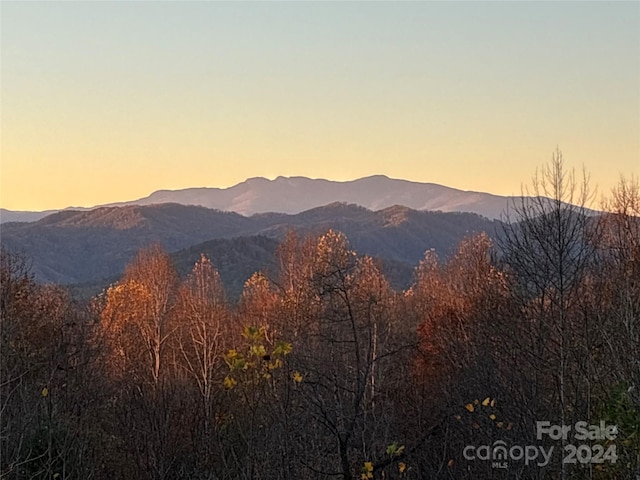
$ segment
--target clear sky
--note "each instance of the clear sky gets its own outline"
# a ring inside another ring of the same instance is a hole
[[[516,194],[559,145],[569,165],[587,168],[601,193],[609,190],[621,174],[640,174],[640,2],[514,2],[130,2],[126,1],[84,2],[1,2],[1,206],[19,211],[93,205],[139,198],[155,190],[206,186],[227,187],[253,176],[297,175],[344,180],[375,174],[502,194]]]

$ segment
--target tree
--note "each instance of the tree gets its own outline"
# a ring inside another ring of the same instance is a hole
[[[515,314],[519,321],[511,337],[512,347],[526,365],[518,371],[528,410],[529,421],[552,418],[557,413],[562,424],[590,417],[592,411],[592,376],[593,369],[590,343],[595,340],[594,326],[590,318],[580,315],[581,287],[595,257],[593,244],[589,239],[597,236],[587,208],[592,198],[587,175],[583,173],[583,179],[579,184],[573,170],[566,170],[562,153],[556,149],[549,164],[534,176],[532,190],[525,189],[520,203],[514,204],[515,218],[507,218],[499,238],[499,244],[513,282],[511,290],[513,304],[517,306]],[[567,478],[567,466],[563,462],[560,474],[563,479]]]
[[[372,470],[381,470],[390,463],[375,461],[384,458],[387,446],[393,442],[393,424],[388,420],[393,399],[388,382],[392,359],[400,349],[393,336],[398,334],[393,321],[394,294],[386,281],[370,257],[358,258],[350,248],[345,234],[330,230],[315,241],[315,248],[307,251],[313,256],[301,259],[310,269],[297,289],[305,291],[306,302],[311,302],[299,331],[290,362],[297,373],[295,395],[299,409],[293,411],[308,428],[295,432],[296,444],[300,446],[297,455],[310,476],[327,475],[338,475],[345,479],[351,479],[358,475],[364,462],[371,462]]]
[[[301,237],[294,231],[290,230],[283,241],[279,245],[276,253],[279,267],[277,278],[271,280],[279,294],[279,303],[280,317],[283,321],[271,327],[281,329],[286,336],[294,340],[305,329],[308,318],[314,316],[313,312],[317,305],[317,298],[311,287],[311,282],[314,272],[317,239],[312,236]]]
[[[112,388],[111,397],[112,413],[104,429],[116,433],[125,450],[133,453],[131,464],[123,468],[123,476],[146,474],[154,480],[163,480],[170,478],[185,437],[184,429],[189,425],[183,418],[188,409],[188,398],[180,394],[178,386],[172,379],[177,367],[172,361],[175,357],[170,348],[172,338],[176,333],[176,328],[171,322],[171,313],[176,297],[177,277],[168,254],[158,244],[140,251],[126,269],[123,277],[118,283],[107,290],[101,317],[101,333],[107,347],[104,361]]]
[[[93,397],[96,380],[92,374],[95,358],[91,340],[91,318],[72,303],[67,293],[61,287],[37,285],[32,278],[25,258],[2,249],[0,265],[0,436],[0,477],[13,479],[28,478],[90,478],[97,471],[96,462],[100,436],[91,420],[97,398]]]
[[[421,463],[426,475],[445,469],[458,479],[470,474],[474,479],[490,471],[490,467],[480,463],[457,470],[448,464],[458,458],[466,445],[484,440],[502,419],[495,418],[497,422],[463,421],[469,417],[464,407],[484,398],[504,398],[504,388],[499,364],[504,346],[495,334],[506,327],[503,323],[508,289],[505,275],[491,262],[492,242],[485,233],[461,240],[454,255],[445,261],[440,261],[433,251],[428,251],[416,269],[416,281],[410,291],[409,299],[420,320],[418,331],[420,342],[420,352],[414,373],[417,381],[427,393],[422,400],[422,416],[430,416],[424,422],[433,426],[442,425],[440,441],[437,448],[425,451]]]
[[[246,281],[239,304],[239,316],[244,320],[244,324],[258,326],[263,328],[268,338],[271,336],[271,332],[278,329],[278,320],[280,304],[280,299],[271,281],[262,272],[256,272]]]
[[[208,258],[203,255],[193,268],[192,272],[179,289],[176,309],[174,313],[177,343],[182,359],[181,365],[191,379],[195,381],[200,395],[204,420],[205,432],[210,428],[214,404],[213,399],[214,393],[220,389],[220,373],[222,369],[222,361],[225,351],[225,342],[223,336],[228,332],[231,313],[227,307],[223,287],[218,273]]]
[[[598,273],[589,284],[590,311],[595,315],[598,335],[602,340],[602,349],[599,358],[605,375],[601,381],[600,413],[609,423],[617,425],[619,430],[618,463],[607,466],[608,478],[634,478],[640,475],[640,228],[640,186],[633,177],[629,180],[622,177],[603,205],[604,212],[598,219],[603,234],[594,240],[599,254]]]
[[[140,251],[133,262],[128,265],[122,280],[107,290],[106,304],[102,314],[102,327],[112,349],[113,359],[120,367],[120,373],[136,373],[157,388],[160,381],[163,361],[168,339],[173,332],[170,327],[170,311],[174,300],[177,281],[177,277],[169,256],[158,244]]]

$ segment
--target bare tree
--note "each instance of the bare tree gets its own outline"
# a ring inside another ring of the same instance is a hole
[[[316,239],[312,257],[303,260],[306,265],[311,265],[312,271],[297,288],[307,290],[306,295],[312,303],[306,314],[292,354],[291,365],[300,374],[295,392],[302,409],[298,414],[309,427],[296,433],[298,444],[305,446],[299,452],[300,459],[310,476],[338,475],[345,479],[351,479],[359,475],[365,461],[370,463],[372,471],[386,467],[391,463],[376,462],[384,457],[386,447],[393,442],[393,429],[388,421],[392,397],[388,388],[390,362],[399,349],[393,340],[396,331],[391,312],[394,305],[394,295],[386,281],[371,259],[365,258],[358,259],[343,234],[331,230]]]
[[[96,383],[92,373],[94,354],[90,341],[92,327],[87,316],[74,306],[66,292],[61,287],[36,285],[29,273],[28,262],[22,257],[8,252],[2,249],[0,270],[0,336],[0,478],[88,478],[96,472],[95,457],[99,446],[89,440],[96,434],[89,413],[94,411],[90,398]]]
[[[192,272],[180,288],[176,309],[174,313],[176,327],[179,331],[176,336],[179,350],[183,359],[181,363],[188,375],[197,385],[200,395],[204,418],[205,434],[210,427],[214,405],[213,401],[214,393],[221,388],[221,370],[225,344],[223,336],[229,329],[230,313],[227,307],[223,288],[218,272],[204,255],[195,265]]]
[[[590,310],[595,316],[598,328],[597,332],[602,341],[603,348],[599,356],[605,374],[601,382],[602,413],[610,423],[616,424],[619,430],[618,453],[618,463],[609,467],[610,478],[636,479],[640,473],[640,185],[633,177],[629,180],[622,177],[603,205],[604,212],[598,219],[603,234],[594,240],[599,251],[598,275],[589,283]]]
[[[587,209],[592,199],[588,176],[584,173],[579,182],[573,170],[566,170],[561,150],[555,150],[551,160],[533,179],[532,188],[524,190],[521,201],[513,206],[516,218],[507,218],[498,241],[514,282],[511,290],[514,302],[519,305],[519,327],[514,330],[514,347],[529,365],[527,377],[529,405],[533,416],[545,418],[558,412],[560,423],[565,424],[581,415],[589,417],[593,410],[588,349],[576,343],[577,326],[593,338],[593,325],[581,323],[577,312],[581,299],[580,288],[594,258],[594,246],[589,240],[593,223]],[[560,475],[563,480],[567,478],[567,466],[563,462]],[[569,383],[578,377],[583,381],[579,386]],[[555,395],[544,395],[553,390]]]

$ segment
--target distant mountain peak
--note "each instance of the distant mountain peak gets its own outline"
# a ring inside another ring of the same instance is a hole
[[[272,180],[262,177],[251,177],[242,182],[227,188],[201,187],[172,190],[157,190],[146,197],[131,201],[111,204],[107,206],[146,205],[169,203],[200,206],[217,210],[235,212],[245,216],[272,212],[294,214],[336,202],[358,205],[373,211],[381,210],[398,205],[417,210],[431,210],[447,212],[455,211],[476,213],[496,220],[514,199],[480,192],[468,192],[436,184],[396,179],[381,174],[345,181],[337,181],[299,176],[279,176]],[[33,221],[44,216],[28,212],[11,212],[2,210],[2,221]]]
[[[502,197],[483,193],[469,192],[431,183],[423,183],[391,178],[385,175],[380,174],[347,181],[335,181],[297,176],[278,176],[272,180],[262,177],[253,177],[231,187],[223,189],[217,188],[186,189],[169,192],[154,193],[148,197],[126,203],[147,204],[163,202],[173,202],[188,205],[199,205],[220,210],[237,212],[243,215],[272,212],[294,214],[335,202],[358,205],[374,211],[383,209],[396,205],[400,205],[418,210],[460,211],[476,213],[493,219],[498,218],[510,201],[509,197]]]

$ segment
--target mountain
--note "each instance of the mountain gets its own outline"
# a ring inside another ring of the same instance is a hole
[[[179,190],[159,190],[146,197],[136,200],[105,205],[110,206],[150,205],[168,203],[199,206],[246,215],[270,212],[295,214],[337,201],[361,206],[374,211],[398,205],[417,210],[427,210],[449,212],[458,211],[475,213],[497,220],[506,207],[520,197],[506,197],[485,193],[464,191],[432,183],[422,183],[390,178],[382,175],[376,175],[355,180],[342,182],[302,177],[278,177],[272,180],[259,177],[250,179],[228,188],[191,188]],[[0,222],[22,221],[26,222],[35,221],[52,212],[16,212],[1,209]]]
[[[188,275],[192,270],[195,263],[200,259],[203,254],[209,258],[219,273],[229,299],[235,302],[240,296],[246,281],[255,271],[261,271],[269,275],[276,271],[276,252],[279,242],[274,239],[259,235],[258,236],[240,237],[229,239],[217,239],[202,243],[174,253],[171,256],[175,266],[181,277]],[[414,264],[377,257],[376,259],[385,276],[392,286],[399,291],[406,289],[410,286],[413,279]],[[104,286],[104,281],[99,287],[89,291],[87,297],[99,293]]]
[[[233,212],[221,212],[201,207],[169,204],[145,207],[134,206],[122,207],[105,207],[87,211],[61,211],[32,223],[6,223],[2,225],[2,246],[23,253],[31,258],[35,275],[39,281],[67,284],[92,281],[121,273],[124,265],[129,262],[140,248],[158,242],[171,252],[214,238],[240,236],[246,230],[255,231],[256,222]]]
[[[200,259],[203,254],[209,258],[219,273],[229,299],[237,300],[241,294],[245,281],[254,273],[258,271],[272,271],[275,266],[276,252],[278,241],[261,235],[254,236],[216,239],[201,243],[173,253],[171,257],[176,268],[181,277],[188,275],[192,270],[195,263]]]
[[[28,211],[14,211],[2,208],[0,208],[0,223],[17,222],[34,222],[40,219],[57,212],[57,210],[52,210],[36,212]]]
[[[295,214],[334,202],[341,202],[358,205],[376,211],[396,205],[401,205],[417,210],[430,210],[448,212],[458,211],[477,213],[492,219],[497,219],[513,198],[477,192],[469,192],[431,183],[422,183],[390,178],[383,175],[376,175],[355,180],[342,182],[302,177],[284,177],[280,176],[273,180],[258,177],[249,179],[230,188],[191,188],[180,190],[159,190],[144,198],[120,204],[148,205],[162,203],[177,203],[185,205],[198,205],[225,211],[231,211],[245,215],[270,212]]]
[[[167,204],[143,206],[104,207],[88,211],[62,211],[31,223],[7,223],[2,226],[2,245],[10,250],[22,252],[32,259],[34,273],[38,281],[70,284],[98,282],[118,277],[140,248],[158,242],[171,252],[192,248],[187,255],[190,263],[197,260],[205,247],[193,247],[204,242],[220,239],[261,236],[278,242],[290,228],[304,233],[322,233],[331,228],[345,232],[356,251],[384,259],[397,270],[402,270],[402,265],[414,266],[426,250],[432,248],[444,255],[449,254],[461,239],[473,233],[484,231],[492,235],[499,223],[471,213],[450,213],[419,211],[400,206],[374,211],[355,205],[334,203],[296,214],[268,213],[248,217],[232,212],[223,212],[202,207]],[[274,245],[263,242],[246,249],[260,252],[251,264],[242,251],[242,243],[235,241],[211,245],[227,245],[221,251],[233,252],[229,245],[235,245],[235,252],[227,254],[240,276],[245,274],[243,263],[255,270]],[[216,262],[216,254],[211,259]]]

